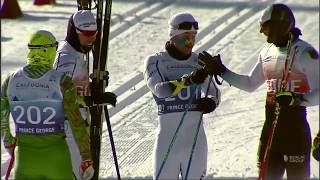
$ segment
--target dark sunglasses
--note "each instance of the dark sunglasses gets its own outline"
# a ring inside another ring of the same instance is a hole
[[[194,28],[194,29],[198,30],[199,29],[198,24],[198,22],[184,22],[176,26],[176,29],[185,30],[191,30],[193,26]]]
[[[31,49],[39,49],[46,48],[50,48],[54,47],[57,48],[58,44],[58,42],[56,42],[52,44],[38,45],[34,45],[28,44],[28,48]]]
[[[77,28],[76,28],[78,31],[78,33],[84,35],[84,36],[89,37],[93,36],[97,34],[97,31],[89,31],[81,30]]]

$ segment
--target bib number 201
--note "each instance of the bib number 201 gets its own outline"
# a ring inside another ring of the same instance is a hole
[[[45,118],[45,119],[43,122],[44,125],[51,125],[55,124],[55,121],[53,121],[54,116],[56,115],[56,111],[54,108],[50,107],[45,107],[41,110],[39,107],[35,106],[29,106],[26,108],[25,108],[22,106],[18,105],[13,108],[13,111],[15,111],[19,114],[18,115],[16,119],[16,123],[22,124],[26,124],[26,120],[27,122],[35,125],[41,123],[41,120]]]

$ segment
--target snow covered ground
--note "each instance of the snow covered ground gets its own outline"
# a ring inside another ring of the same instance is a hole
[[[258,1],[240,0],[171,0],[163,1],[139,0],[117,0],[113,2],[111,35],[109,49],[108,69],[110,73],[110,85],[107,91],[113,91],[119,96],[117,108],[110,109],[114,138],[122,177],[139,179],[152,177],[152,153],[155,131],[157,125],[156,106],[142,79],[143,61],[149,55],[164,48],[164,43],[168,40],[167,29],[167,20],[171,15],[181,11],[187,11],[192,13],[200,23],[200,29],[194,50],[198,51],[207,50],[212,53],[220,52],[224,62],[229,68],[239,73],[248,73],[256,62],[258,53],[264,42],[264,38],[259,32],[258,20],[261,15],[262,9],[273,2],[280,2],[288,4],[293,10],[297,21],[297,26],[301,28],[303,34],[302,38],[311,43],[315,48],[319,50],[319,2],[315,0],[280,0],[272,1],[262,0]],[[257,176],[256,157],[259,136],[264,120],[264,105],[265,87],[261,87],[256,91],[250,94],[230,86],[226,82],[221,86],[222,94],[222,102],[216,111],[206,116],[204,122],[209,146],[207,179],[229,179],[252,178]],[[25,17],[14,20],[1,20],[1,80],[9,73],[26,63],[27,43],[29,34],[38,29],[46,29],[52,32],[61,41],[65,38],[68,17],[76,10],[75,0],[57,0],[58,5],[36,7],[28,0],[18,0]],[[116,178],[107,131],[104,129],[101,152],[100,173],[100,178]],[[319,127],[319,106],[308,108],[308,119],[312,129],[313,138]],[[9,155],[2,149],[1,154],[1,176],[3,179],[8,163]],[[311,177],[319,179],[319,163],[312,159],[311,166]]]

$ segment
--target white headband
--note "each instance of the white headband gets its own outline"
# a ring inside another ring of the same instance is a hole
[[[186,32],[197,32],[197,30],[192,27],[192,29],[188,30],[177,29],[176,27],[180,24],[184,22],[197,22],[193,16],[190,13],[186,12],[183,12],[176,14],[172,16],[168,22],[169,27],[168,30],[168,34],[170,39],[177,35],[182,34]]]

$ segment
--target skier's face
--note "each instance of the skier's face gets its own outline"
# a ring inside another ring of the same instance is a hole
[[[172,41],[177,49],[182,53],[186,55],[190,54],[192,52],[192,48],[193,48],[195,42],[195,38],[197,33],[196,31],[192,32],[186,32],[182,34],[176,36],[172,38]]]
[[[284,46],[287,44],[288,39],[288,35],[290,31],[290,27],[287,26],[289,25],[285,25],[284,26],[285,22],[278,21],[272,22],[268,21],[263,24],[260,25],[260,33],[262,33],[267,37],[267,41],[268,43],[272,43],[279,47]]]
[[[94,43],[96,39],[96,34],[98,33],[94,33],[88,34],[90,33],[86,34],[81,32],[79,33],[78,34],[80,43],[82,47],[88,50],[92,49]]]

